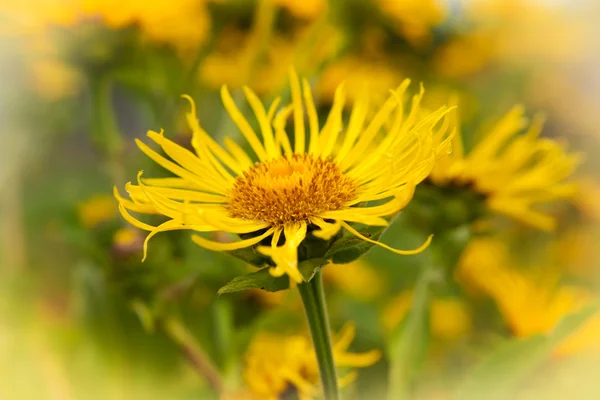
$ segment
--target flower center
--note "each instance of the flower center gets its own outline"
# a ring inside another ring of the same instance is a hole
[[[290,157],[259,163],[237,178],[234,183],[228,207],[232,217],[268,222],[274,226],[279,226],[291,222],[305,221],[323,212],[337,210],[355,197],[356,185],[354,181],[343,174],[337,165],[326,159],[316,158],[309,154],[296,154]]]

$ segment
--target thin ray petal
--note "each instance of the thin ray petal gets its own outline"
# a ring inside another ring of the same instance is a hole
[[[430,235],[425,242],[425,243],[416,249],[412,250],[403,250],[395,249],[385,244],[375,240],[368,238],[361,234],[349,225],[342,221],[341,225],[352,234],[363,240],[373,244],[381,247],[394,253],[402,255],[415,255],[420,253],[424,251],[428,247],[432,240],[433,236],[434,235]]]

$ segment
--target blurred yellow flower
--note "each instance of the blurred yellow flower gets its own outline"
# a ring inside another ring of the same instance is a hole
[[[352,104],[364,96],[365,91],[368,90],[372,99],[375,104],[382,104],[389,95],[389,89],[397,86],[401,83],[403,79],[398,70],[382,60],[370,60],[363,57],[351,55],[343,58],[333,63],[324,70],[320,76],[317,84],[316,91],[317,97],[331,102],[334,98],[337,87],[343,83],[346,85],[349,104]]]
[[[583,287],[559,283],[560,275],[552,270],[518,270],[508,266],[516,263],[508,254],[507,246],[494,239],[487,238],[474,241],[468,246],[459,264],[458,274],[461,279],[494,299],[504,320],[515,336],[526,337],[536,334],[550,332],[563,317],[582,308],[593,300],[593,296]],[[600,350],[600,313],[594,317],[557,347],[555,354],[566,355],[585,350]],[[499,259],[493,255],[500,255]]]
[[[113,237],[113,243],[120,247],[128,247],[134,245],[138,241],[139,237],[138,233],[135,229],[129,228],[122,228],[116,231]]]
[[[75,23],[80,5],[78,1],[72,0],[24,0],[16,2],[5,1],[0,3],[0,16],[3,20],[2,30],[0,33],[8,34],[27,35],[33,35],[43,33],[47,30],[50,25],[69,25]]]
[[[316,357],[309,337],[301,335],[286,336],[272,333],[261,332],[252,341],[245,356],[245,364],[243,373],[246,384],[251,394],[246,398],[267,399],[279,399],[282,394],[292,390],[296,391],[300,399],[310,399],[319,395],[319,371]],[[348,349],[355,336],[355,325],[348,322],[333,339],[333,357],[337,366],[354,368],[365,367],[375,364],[381,358],[381,353],[377,349],[362,353],[349,353]],[[341,386],[350,383],[356,376],[357,372],[353,371],[339,379]]]
[[[570,336],[554,351],[557,356],[567,356],[577,354],[588,354],[592,353],[597,355],[600,354],[600,314],[597,314],[584,324],[584,326]]]
[[[272,258],[276,265],[269,270],[273,276],[287,275],[296,283],[303,280],[298,268],[297,249],[308,234],[308,226],[317,228],[310,233],[320,239],[329,240],[343,228],[360,239],[378,245],[398,254],[416,254],[428,247],[431,237],[418,249],[409,251],[397,250],[360,234],[347,222],[357,222],[368,225],[385,226],[389,223],[385,218],[398,212],[412,199],[416,185],[429,174],[439,153],[447,151],[451,136],[448,132],[448,124],[437,124],[442,120],[447,121],[448,107],[443,107],[429,114],[418,112],[423,90],[413,97],[411,113],[405,114],[403,104],[407,81],[397,88],[373,118],[367,119],[368,97],[363,98],[355,104],[347,130],[342,129],[342,113],[346,95],[344,86],[339,87],[329,116],[321,130],[308,81],[304,80],[301,85],[296,73],[291,71],[291,104],[278,111],[279,97],[267,110],[253,92],[245,87],[244,92],[260,126],[262,141],[239,110],[226,87],[221,90],[223,104],[259,159],[257,163],[233,140],[225,138],[226,151],[203,130],[197,120],[194,103],[187,118],[194,135],[192,141],[195,154],[165,138],[164,134],[151,131],[147,134],[173,161],[169,160],[138,140],[138,147],[153,160],[178,177],[141,180],[141,171],[138,177],[138,185],[125,185],[131,199],[122,198],[115,187],[115,193],[122,216],[136,227],[150,232],[145,243],[158,232],[187,229],[203,232],[223,231],[238,234],[253,234],[241,240],[224,243],[210,240],[198,235],[193,236],[194,242],[203,247],[218,251],[228,251],[257,245],[266,239],[272,244],[259,246],[258,251]],[[164,215],[168,220],[158,226],[152,226],[133,217],[129,212]],[[295,136],[293,145],[285,129],[286,119],[293,113]],[[366,201],[385,200],[380,205],[369,207],[360,206]],[[306,138],[304,111],[308,114],[308,142]],[[367,155],[364,150],[374,143],[378,143]],[[391,120],[390,129],[381,129]],[[337,141],[343,144],[334,151]]]
[[[384,290],[385,284],[380,273],[375,271],[374,267],[363,260],[359,259],[351,263],[339,265],[331,264],[323,268],[323,278],[325,282],[333,285],[350,296],[359,300],[366,301],[372,300]]]
[[[116,0],[90,0],[74,1],[46,0],[42,1],[31,0],[23,2],[8,2],[0,7],[0,11],[8,15],[18,29],[32,31],[43,32],[54,25],[73,26],[79,23],[84,23],[94,19],[99,19],[109,28],[118,29],[136,25],[149,40],[164,43],[169,43],[182,50],[194,49],[205,42],[210,32],[211,21],[207,6],[208,0],[178,0],[174,2],[151,2],[139,0],[120,1]]]
[[[183,50],[193,50],[206,41],[210,30],[211,21],[207,6],[208,0],[178,0],[174,2],[152,2],[137,0],[123,2],[116,0],[84,0],[81,4],[81,11],[88,17],[99,17],[108,27],[117,29],[133,25],[138,26],[140,30],[149,40],[164,43],[169,43]]]
[[[29,66],[32,73],[32,83],[37,93],[43,98],[50,101],[57,100],[76,94],[80,86],[80,77],[79,73],[76,69],[61,61],[60,59],[42,57]]]
[[[589,177],[586,178],[580,179],[577,183],[577,190],[571,201],[582,214],[585,219],[600,222],[600,183]]]
[[[342,38],[340,32],[331,26],[312,27],[296,32],[292,35],[270,34],[265,43],[259,39],[265,26],[256,26],[250,33],[234,28],[224,29],[223,33],[217,38],[217,44],[212,52],[208,54],[201,65],[199,73],[201,81],[212,89],[218,89],[224,84],[231,88],[240,88],[246,84],[258,94],[272,95],[281,91],[286,81],[289,69],[295,64],[301,71],[308,73],[315,70],[339,48]],[[318,40],[315,40],[313,28],[320,28]]]
[[[269,43],[264,50],[265,54],[256,61],[256,56],[260,49],[251,36],[242,31],[226,30],[219,40],[219,44],[214,51],[207,55],[201,66],[200,73],[201,80],[213,90],[218,89],[224,84],[233,89],[248,85],[258,94],[272,94],[278,92],[285,83],[289,69],[294,59],[296,42],[277,36],[271,38]]]
[[[92,228],[100,224],[113,218],[117,212],[117,206],[114,197],[107,195],[95,195],[88,200],[79,204],[77,208],[78,217],[83,226],[88,228]]]
[[[584,19],[571,15],[557,3],[547,2],[535,2],[527,0],[484,0],[480,1],[469,2],[465,8],[465,12],[477,27],[479,31],[484,32],[494,44],[494,58],[503,62],[521,62],[529,66],[536,61],[561,61],[580,57],[586,53],[585,42],[582,37],[587,26]]]
[[[565,231],[562,231],[551,246],[552,253],[567,272],[576,276],[589,277],[596,273],[600,272],[598,262],[600,254],[598,246],[598,241],[600,238],[600,232],[599,227],[595,226],[587,227],[579,224]]]
[[[491,63],[496,55],[496,38],[487,32],[483,31],[473,31],[451,38],[448,42],[443,44],[437,49],[432,61],[435,72],[445,77],[452,78],[458,78],[480,72]]]
[[[453,136],[452,152],[441,158],[434,168],[429,178],[432,183],[439,186],[463,187],[485,196],[486,205],[492,211],[502,214],[544,230],[552,230],[556,224],[554,218],[533,208],[536,204],[545,203],[572,196],[575,192],[576,185],[565,181],[572,173],[580,161],[580,155],[567,153],[562,145],[552,140],[539,137],[543,122],[541,117],[534,118],[525,132],[521,131],[528,126],[521,106],[516,106],[504,115],[468,153],[464,151],[461,134]]]
[[[360,301],[370,301],[377,297],[384,289],[385,283],[380,274],[376,272],[372,266],[360,259],[351,263],[339,265],[335,264],[330,264],[322,269],[325,284],[345,293],[351,297]],[[278,306],[282,305],[289,295],[296,292],[283,291],[269,292],[264,290],[257,289],[248,291],[248,295],[258,300],[262,305],[269,306]],[[290,305],[302,309],[299,297]],[[252,266],[250,270],[255,271],[256,267]]]
[[[465,2],[464,21],[454,37],[439,46],[433,59],[433,67],[437,73],[450,78],[458,78],[480,72],[495,65],[520,65],[526,68],[544,63],[568,60],[572,62],[587,53],[584,41],[586,25],[582,18],[575,18],[549,2],[534,2],[527,0],[484,0],[480,1]]]
[[[31,13],[37,16],[30,16],[27,12],[27,1],[19,7],[12,9],[21,2],[3,2],[0,6],[0,39],[4,39],[6,34],[10,41],[14,40],[18,47],[23,49],[23,67],[29,75],[28,85],[44,100],[55,101],[77,94],[83,82],[83,77],[80,71],[69,64],[60,53],[59,46],[49,33],[43,29],[42,24],[37,22],[38,14],[43,12],[45,3],[40,3],[41,9]]]
[[[472,324],[471,315],[465,302],[458,298],[452,297],[434,297],[431,302],[429,318],[430,327],[432,336],[437,339],[446,342],[454,342],[464,338],[468,335],[472,328]],[[402,321],[410,309],[413,295],[412,291],[405,291],[390,300],[384,309],[381,316],[382,327],[389,333],[393,331]]]
[[[481,237],[471,241],[461,255],[458,266],[455,273],[457,279],[471,295],[479,295],[484,292],[479,281],[484,278],[484,271],[490,269],[498,269],[506,265],[511,265],[511,262],[506,244],[499,239]],[[481,265],[481,272],[479,269]]]
[[[446,19],[446,11],[441,1],[431,0],[376,0],[382,11],[398,23],[397,28],[410,43],[417,44],[430,37],[431,33],[431,29],[441,24]]]
[[[322,268],[323,276],[326,285],[334,287],[338,290],[343,292],[351,297],[360,301],[369,301],[374,299],[385,289],[385,282],[379,273],[375,271],[373,266],[360,259],[348,264],[330,264]],[[255,298],[262,304],[266,306],[281,306],[291,293],[287,291],[269,292],[264,290],[256,289],[248,291],[249,295]],[[301,309],[300,297],[298,297],[292,305]],[[250,270],[255,271],[256,267],[252,266]]]
[[[309,19],[314,19],[321,15],[326,10],[327,4],[327,0],[307,0],[303,1],[291,0],[274,0],[275,4],[286,9],[293,15],[300,18]]]

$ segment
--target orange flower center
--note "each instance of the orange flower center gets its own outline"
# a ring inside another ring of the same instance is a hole
[[[357,188],[355,182],[350,178],[344,175],[337,165],[327,159],[316,158],[309,154],[295,154],[289,157],[263,162],[256,165],[237,178],[233,186],[228,207],[232,217],[258,221],[264,221],[278,227],[291,222],[307,221],[311,217],[319,216],[323,212],[337,210],[341,208],[349,201],[355,198]]]

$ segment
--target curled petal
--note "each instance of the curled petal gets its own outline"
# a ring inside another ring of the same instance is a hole
[[[368,238],[361,234],[345,222],[341,221],[342,226],[351,233],[361,239],[368,242],[379,246],[400,255],[413,255],[418,254],[424,251],[428,247],[432,240],[433,236],[434,235],[430,235],[425,242],[425,243],[416,249],[412,250],[405,250],[395,249],[385,244],[372,239]]]

